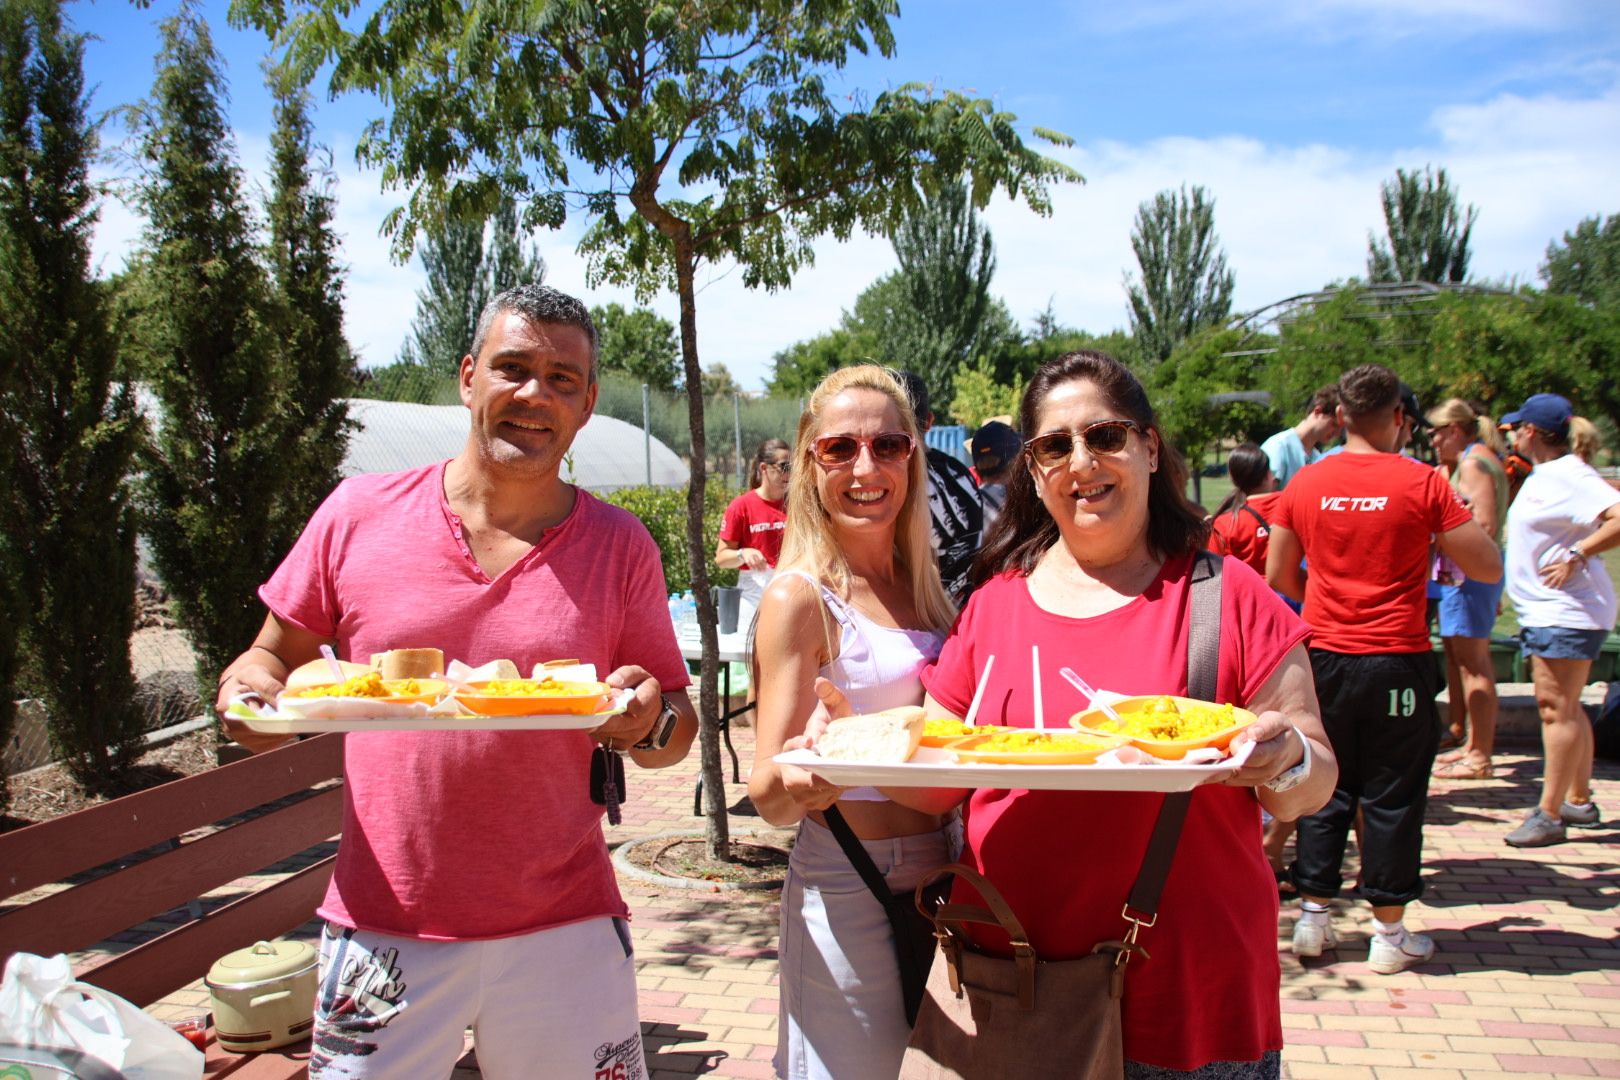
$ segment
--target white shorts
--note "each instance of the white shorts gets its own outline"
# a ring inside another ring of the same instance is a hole
[[[647,1076],[637,1012],[635,970],[628,928],[622,919],[600,918],[516,937],[466,942],[427,941],[327,925],[322,936],[313,1048],[309,1065],[311,1078],[426,1079],[448,1077],[462,1055],[465,1029],[472,1027],[480,1073],[491,1080],[546,1078],[562,1080],[643,1080]]]

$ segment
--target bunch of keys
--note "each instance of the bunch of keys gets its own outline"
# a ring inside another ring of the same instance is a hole
[[[608,823],[615,826],[621,823],[622,817],[620,808],[625,794],[625,774],[623,753],[604,744],[598,744],[592,752],[589,783],[589,795],[592,802],[605,807]]]

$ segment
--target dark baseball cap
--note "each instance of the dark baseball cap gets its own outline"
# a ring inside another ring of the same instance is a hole
[[[972,436],[971,444],[973,465],[981,474],[997,470],[1018,455],[1023,443],[1015,430],[1003,422],[991,420],[985,423]]]
[[[1413,389],[1403,381],[1400,385],[1400,403],[1407,417],[1411,419],[1415,428],[1431,428],[1432,425],[1425,416],[1418,399]]]
[[[1501,425],[1508,426],[1521,423],[1528,423],[1559,438],[1567,436],[1570,421],[1573,415],[1571,403],[1563,396],[1547,393],[1531,395],[1519,409],[1504,415],[1501,419]]]

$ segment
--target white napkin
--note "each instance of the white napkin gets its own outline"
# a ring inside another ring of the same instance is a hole
[[[531,676],[534,680],[539,681],[549,677],[560,682],[599,682],[594,664],[581,663],[569,665],[548,667],[536,663]]]

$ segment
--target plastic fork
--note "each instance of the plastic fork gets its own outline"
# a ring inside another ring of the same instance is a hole
[[[1059,670],[1059,674],[1078,690],[1085,695],[1092,706],[1099,709],[1112,720],[1119,724],[1123,724],[1122,718],[1109,704],[1102,700],[1098,692],[1071,668],[1066,666]]]

